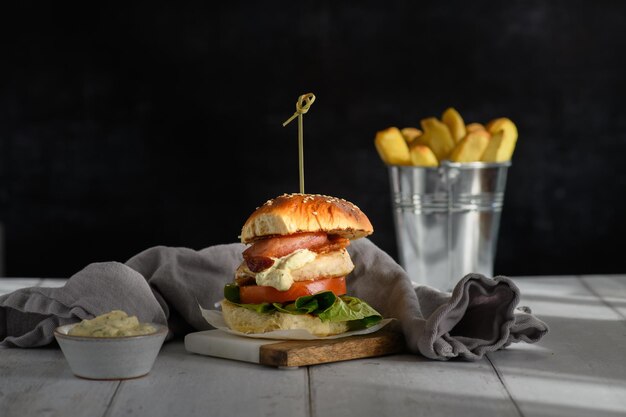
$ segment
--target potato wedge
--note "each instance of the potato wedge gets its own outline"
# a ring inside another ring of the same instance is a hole
[[[422,135],[422,131],[420,129],[413,127],[406,127],[401,129],[401,132],[405,140],[410,147],[416,139],[420,136]]]
[[[510,160],[513,154],[518,136],[518,130],[514,123],[509,118],[498,118],[489,122],[486,128],[492,135],[488,145],[481,159],[485,162],[502,162]]]
[[[411,165],[411,160],[408,146],[400,130],[396,127],[391,127],[377,132],[375,136],[375,146],[380,157],[386,165]]]
[[[479,131],[470,132],[456,145],[450,156],[450,160],[454,162],[474,162],[481,161],[481,158],[485,151],[490,140],[490,134],[485,130],[477,130]]]
[[[479,130],[486,130],[484,125],[483,124],[474,122],[466,125],[466,131],[467,133],[472,132]]]
[[[427,145],[433,152],[439,161],[446,159],[454,147],[455,143],[450,131],[447,125],[434,117],[421,119],[421,126],[424,133],[419,137],[421,144]]]
[[[434,167],[439,165],[438,161],[434,153],[428,146],[420,144],[416,144],[410,148],[410,154],[412,165],[417,166],[432,166]]]
[[[518,133],[516,125],[508,118],[504,117],[500,117],[492,120],[485,126],[486,130],[493,134],[500,130],[505,130],[511,133],[507,134],[517,136]]]
[[[463,139],[466,135],[466,127],[464,121],[459,113],[455,108],[449,107],[443,113],[441,119],[443,123],[447,125],[453,138],[455,143],[457,143]]]

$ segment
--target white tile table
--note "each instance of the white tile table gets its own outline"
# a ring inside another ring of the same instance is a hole
[[[86,381],[72,375],[59,349],[55,347],[32,349],[0,349],[0,417],[53,416],[168,416],[243,416],[318,416],[323,417],[346,416],[411,416],[524,416],[626,416],[626,275],[580,276],[522,277],[515,279],[523,294],[522,305],[527,305],[550,325],[551,331],[539,344],[516,344],[476,362],[455,361],[435,362],[416,355],[404,354],[283,370],[247,363],[191,354],[185,351],[182,341],[173,341],[165,344],[151,373],[144,378],[124,381]],[[0,279],[0,294],[31,285],[53,286],[63,284],[63,280],[23,279]]]

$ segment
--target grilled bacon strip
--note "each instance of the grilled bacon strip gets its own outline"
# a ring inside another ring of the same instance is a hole
[[[324,253],[342,249],[348,246],[350,242],[349,239],[332,235],[330,236],[323,232],[316,233],[303,233],[285,236],[277,236],[260,240],[254,243],[243,252],[243,256],[249,269],[256,273],[264,270],[272,266],[274,262],[272,258],[280,258],[289,254],[299,249],[307,249],[317,253]]]

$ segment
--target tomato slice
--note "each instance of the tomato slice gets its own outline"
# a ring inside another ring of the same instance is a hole
[[[294,301],[297,297],[312,295],[322,291],[331,291],[338,296],[347,294],[345,277],[338,277],[336,278],[325,278],[316,280],[300,281],[295,281],[287,291],[280,291],[272,287],[268,286],[248,285],[240,287],[240,303],[245,304],[259,304],[265,302],[275,302],[282,303]]]

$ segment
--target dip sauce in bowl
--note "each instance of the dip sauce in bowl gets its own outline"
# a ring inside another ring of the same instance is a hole
[[[55,329],[54,335],[68,363],[71,370],[76,376],[88,379],[125,379],[141,377],[148,374],[152,368],[169,331],[167,326],[156,323],[141,323],[135,316],[128,316],[124,311],[114,310],[95,318],[78,323],[61,326]]]
[[[84,320],[74,326],[68,331],[68,335],[74,336],[95,337],[112,337],[133,336],[150,334],[156,332],[156,328],[152,325],[147,323],[140,323],[136,316],[129,316],[126,312],[119,310],[114,310],[91,319]]]

